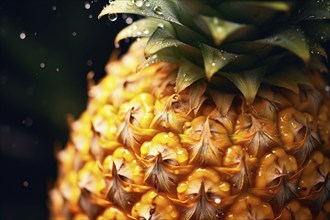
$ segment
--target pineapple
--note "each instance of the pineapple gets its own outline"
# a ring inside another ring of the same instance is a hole
[[[115,0],[105,7],[99,16],[108,15],[113,19],[119,13],[130,13],[146,16],[123,29],[117,36],[115,44],[126,38],[137,38],[126,54],[120,57],[113,56],[106,67],[107,75],[96,85],[88,75],[90,83],[88,106],[79,119],[70,123],[71,135],[65,148],[58,153],[59,173],[55,186],[50,192],[51,219],[286,219],[326,219],[330,213],[330,112],[329,87],[325,79],[327,54],[321,45],[329,38],[330,3],[326,1],[283,1],[173,0]]]

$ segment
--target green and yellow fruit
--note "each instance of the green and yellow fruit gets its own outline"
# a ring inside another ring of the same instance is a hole
[[[330,213],[330,98],[326,63],[327,55],[322,46],[329,37],[330,2],[325,1],[173,0],[115,0],[104,8],[100,15],[123,13],[132,13],[147,17],[133,23],[118,34],[116,43],[125,38],[135,37],[139,38],[121,58],[112,58],[106,67],[107,74],[101,81],[90,88],[88,106],[79,119],[71,123],[71,136],[65,148],[58,153],[59,173],[55,186],[50,192],[51,219],[260,219],[326,219]]]

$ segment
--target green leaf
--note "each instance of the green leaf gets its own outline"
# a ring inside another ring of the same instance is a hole
[[[314,54],[319,55],[323,57],[327,60],[328,60],[327,52],[325,50],[320,44],[316,43],[315,43],[311,45],[310,44],[311,53]]]
[[[266,44],[278,46],[288,50],[299,57],[306,63],[308,63],[310,59],[310,52],[309,47],[307,43],[307,41],[304,35],[299,29],[293,28],[288,28],[280,32],[264,39],[259,40],[256,42],[261,42]]]
[[[221,19],[217,17],[216,17],[199,16],[199,20],[200,19],[205,23],[209,30],[213,39],[215,45],[219,46],[230,34],[243,27],[245,27],[245,25],[232,22]]]
[[[300,3],[298,8],[293,16],[292,21],[296,22],[296,23],[307,20],[321,20],[330,19],[330,12],[329,14],[330,8],[329,1],[317,0],[310,0],[308,1],[303,1],[303,3]]]
[[[149,56],[165,48],[173,47],[177,47],[181,45],[184,45],[189,46],[184,43],[180,41],[168,30],[164,28],[160,28],[158,27],[156,31],[153,33],[149,39],[145,49],[145,52],[146,56]]]
[[[296,93],[297,95],[299,92],[299,84],[307,85],[312,87],[312,85],[309,79],[303,71],[295,66],[289,66],[283,68],[276,72],[264,78],[263,82],[267,84],[276,86],[288,89]]]
[[[134,38],[141,37],[150,37],[155,30],[159,27],[163,27],[167,29],[170,32],[174,34],[174,31],[172,27],[168,22],[157,19],[151,18],[145,18],[132,23],[132,24],[121,30],[117,35],[115,40],[115,44],[118,44],[120,40],[127,38],[134,37]]]
[[[264,2],[252,1],[245,1],[244,4],[252,6],[257,6],[266,8],[278,11],[282,11],[286,12],[290,10],[291,3],[287,2],[273,1]]]
[[[143,69],[155,63],[161,62],[174,63],[179,63],[179,58],[178,58],[180,53],[175,49],[177,48],[164,48],[166,49],[162,49],[162,50],[146,59],[143,63],[139,65],[138,70],[138,71]]]
[[[267,68],[265,67],[260,67],[258,68],[246,71],[238,72],[234,72],[230,73],[226,72],[220,72],[220,76],[221,75],[225,77],[235,84],[237,88],[241,91],[245,98],[248,104],[252,103],[257,93],[264,76],[266,73]]]
[[[237,0],[239,1],[223,1],[218,7],[219,12],[225,17],[233,21],[240,22],[248,24],[263,24],[269,22],[277,12],[288,12],[291,7],[291,3],[282,1],[252,1]]]
[[[205,75],[205,73],[203,69],[196,65],[191,62],[183,57],[180,59],[179,68],[179,69],[176,81],[176,88],[177,92],[181,92],[182,91],[189,86],[198,80],[204,77]]]
[[[170,22],[180,24],[182,23],[179,20],[178,6],[176,0],[150,0],[146,1],[142,0],[115,0],[105,7],[103,9],[99,15],[99,18],[107,14],[125,13],[130,14],[135,14],[147,17],[151,17],[161,19]]]
[[[200,44],[200,46],[202,53],[204,61],[205,70],[207,79],[210,80],[213,75],[218,71],[229,63],[236,58],[237,58],[237,55],[226,52],[209,46],[205,44]]]

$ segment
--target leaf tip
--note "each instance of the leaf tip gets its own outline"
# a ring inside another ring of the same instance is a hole
[[[99,19],[105,15],[108,14],[112,13],[111,12],[111,5],[108,5],[104,6],[104,7],[100,13],[99,12],[98,19]]]

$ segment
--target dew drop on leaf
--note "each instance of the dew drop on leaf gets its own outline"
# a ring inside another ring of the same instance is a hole
[[[43,68],[45,68],[45,63],[40,63],[40,67]]]
[[[138,7],[142,7],[144,3],[143,0],[134,0],[134,4]]]
[[[150,4],[149,0],[145,0],[144,3],[145,6],[148,7],[150,6]]]
[[[109,14],[108,17],[109,20],[112,21],[116,21],[118,17],[116,13],[112,13],[114,14]]]
[[[161,7],[156,5],[153,9],[153,12],[158,15],[163,15],[163,11]]]

